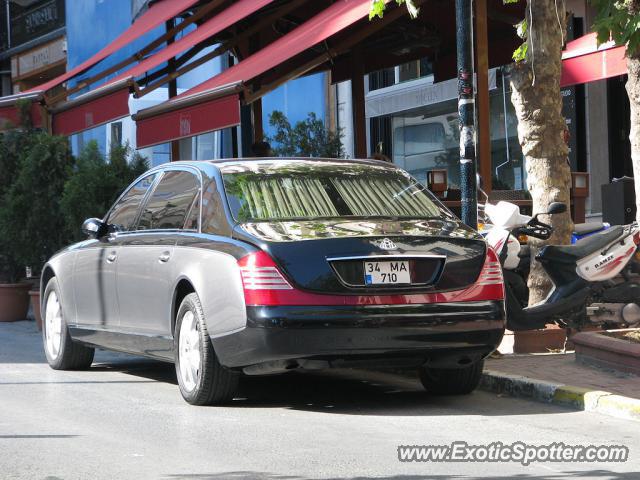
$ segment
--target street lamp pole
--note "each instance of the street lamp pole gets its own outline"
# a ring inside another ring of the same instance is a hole
[[[474,114],[474,86],[473,59],[472,0],[455,0],[456,16],[457,69],[458,77],[458,108],[460,131],[460,171],[461,207],[462,219],[465,224],[475,229],[477,228],[477,198],[476,175],[476,155],[475,144],[476,134]]]

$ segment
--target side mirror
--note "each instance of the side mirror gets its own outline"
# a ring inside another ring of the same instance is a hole
[[[566,212],[567,210],[566,204],[565,204],[561,202],[553,202],[549,205],[548,209],[547,214],[558,214]]]
[[[107,231],[107,227],[105,223],[101,220],[97,218],[91,218],[84,221],[81,229],[84,234],[90,238],[97,239],[104,235]]]

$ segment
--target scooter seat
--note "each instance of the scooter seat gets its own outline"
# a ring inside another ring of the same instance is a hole
[[[583,235],[601,230],[605,228],[604,223],[600,222],[590,222],[588,223],[575,224],[573,233],[577,235]]]
[[[592,235],[580,240],[576,243],[572,245],[562,246],[549,245],[542,248],[536,258],[543,262],[575,263],[576,261],[589,255],[603,248],[621,236],[623,232],[623,226],[614,226],[614,227]]]

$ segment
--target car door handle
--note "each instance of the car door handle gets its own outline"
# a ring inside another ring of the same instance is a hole
[[[112,252],[107,256],[106,260],[108,263],[112,263],[117,259],[117,255],[116,252]]]
[[[171,256],[169,252],[163,252],[159,257],[159,261],[165,263],[169,261],[170,257]]]

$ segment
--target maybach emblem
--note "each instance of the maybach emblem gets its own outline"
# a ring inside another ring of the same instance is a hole
[[[381,249],[388,250],[395,250],[398,248],[396,244],[388,238],[384,238],[384,239],[380,241],[378,245]]]

